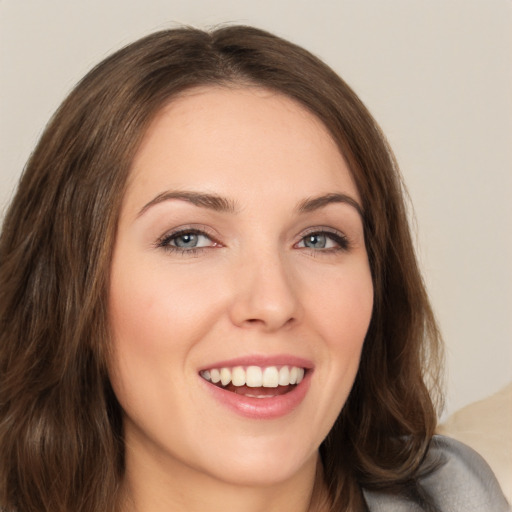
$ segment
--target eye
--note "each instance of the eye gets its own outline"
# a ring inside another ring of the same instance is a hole
[[[347,238],[340,233],[328,231],[315,231],[309,233],[303,237],[297,245],[298,248],[304,248],[316,250],[327,250],[329,251],[344,250],[348,249],[349,245]]]
[[[157,243],[157,246],[170,251],[177,250],[184,252],[193,252],[197,250],[209,247],[214,247],[218,245],[212,238],[202,231],[195,229],[184,229],[163,236]]]
[[[209,245],[211,241],[206,235],[193,232],[183,233],[184,234],[175,235],[167,242],[171,245],[179,248],[186,249],[192,248],[205,247]]]

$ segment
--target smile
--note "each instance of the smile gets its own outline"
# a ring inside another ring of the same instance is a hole
[[[204,370],[200,372],[201,377],[207,381],[239,394],[260,398],[266,398],[282,394],[290,391],[291,387],[301,383],[304,377],[305,369],[301,367],[284,365],[279,367],[275,366],[260,367],[258,366],[249,366],[245,368],[241,366],[237,366],[232,368],[226,367]],[[255,388],[265,388],[260,392],[255,393]],[[276,390],[272,393],[269,393],[270,390]]]
[[[252,356],[224,362],[219,362],[209,367],[199,370],[198,375],[213,398],[220,404],[243,416],[254,419],[273,419],[288,415],[297,408],[305,398],[310,386],[313,369],[313,364],[309,361],[289,355],[265,357]]]

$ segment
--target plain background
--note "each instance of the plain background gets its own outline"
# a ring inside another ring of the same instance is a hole
[[[185,23],[203,28],[231,22],[255,25],[294,41],[324,59],[353,87],[380,123],[397,155],[414,207],[414,223],[420,261],[447,346],[448,413],[498,390],[512,379],[512,4],[511,0],[277,0],[187,0],[0,0],[0,213],[5,209],[25,162],[51,114],[73,86],[95,63],[116,49],[149,32]]]

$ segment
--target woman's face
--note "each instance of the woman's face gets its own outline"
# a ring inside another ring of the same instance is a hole
[[[287,97],[258,88],[211,88],[194,89],[171,102],[152,122],[134,161],[122,208],[113,258],[109,302],[113,339],[112,384],[124,412],[127,465],[172,470],[174,474],[204,475],[232,483],[261,484],[283,481],[316,464],[318,447],[333,425],[353,384],[372,310],[373,289],[365,246],[359,196],[346,164],[325,127],[316,117]]]

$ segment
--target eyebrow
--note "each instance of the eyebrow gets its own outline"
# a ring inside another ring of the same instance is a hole
[[[227,198],[214,194],[204,193],[189,191],[167,191],[158,195],[144,206],[139,212],[137,216],[139,217],[152,207],[160,203],[170,200],[180,200],[188,202],[196,206],[205,208],[224,213],[236,213],[240,210],[235,202]],[[339,193],[330,193],[323,195],[305,199],[297,205],[296,210],[300,213],[306,213],[318,210],[330,204],[337,203],[343,203],[352,206],[363,219],[364,213],[362,208],[357,201],[348,195]]]
[[[349,195],[338,193],[330,193],[323,195],[306,199],[299,203],[297,210],[301,213],[308,213],[322,208],[330,204],[337,203],[342,203],[347,204],[353,207],[364,220],[364,211],[358,202]]]
[[[151,207],[162,202],[175,199],[185,201],[197,206],[210,209],[215,211],[229,213],[236,213],[238,208],[235,202],[223,197],[213,194],[185,191],[167,191],[158,195],[144,206],[138,213],[138,217],[145,213]]]

